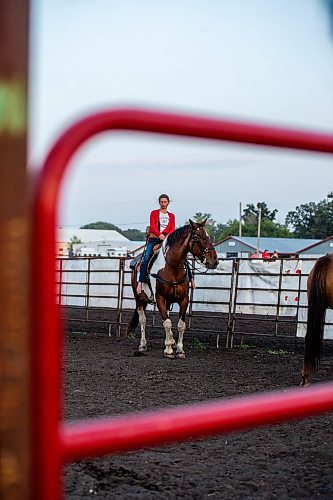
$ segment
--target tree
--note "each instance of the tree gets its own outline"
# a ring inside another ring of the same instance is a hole
[[[220,225],[216,223],[216,222],[212,217],[210,213],[204,213],[198,212],[194,214],[193,218],[196,223],[201,222],[206,219],[206,230],[210,237],[213,242],[218,241],[217,236],[218,238],[218,235],[221,230]]]
[[[322,239],[327,237],[333,235],[333,202],[325,199],[318,203],[312,202],[300,205],[293,211],[289,211],[285,219],[286,224],[294,229],[294,236],[300,238],[311,238]],[[332,193],[330,193],[327,198],[331,198]]]
[[[145,241],[146,239],[146,233],[141,231],[137,229],[129,229],[122,231],[122,234],[130,240],[133,241]]]
[[[289,238],[293,236],[286,226],[280,224],[275,222],[268,219],[264,219],[261,223],[261,236],[266,237],[270,237]],[[239,234],[239,221],[235,219],[233,220],[229,220],[226,225],[222,226],[222,230],[219,232],[218,237],[216,241],[220,241],[225,238],[229,236],[235,236]],[[242,236],[257,236],[258,232],[258,227],[257,220],[251,221],[250,217],[250,223],[246,224],[242,224]]]
[[[267,204],[264,202],[258,202],[256,206],[252,204],[248,204],[246,209],[244,209],[243,214],[243,219],[245,223],[253,223],[254,220],[258,220],[259,213],[259,209],[261,209],[261,218],[262,220],[267,219],[273,221],[275,220],[278,211],[279,210],[275,209],[272,211],[269,210]]]
[[[258,202],[256,206],[253,204],[248,204],[243,213],[243,217],[244,225],[242,225],[242,235],[247,236],[256,236],[258,233],[258,225],[259,211],[261,208],[261,216],[260,235],[263,237],[293,237],[286,225],[283,225],[275,221],[278,209],[270,210],[265,202]]]
[[[225,238],[229,236],[235,236],[239,234],[239,222],[236,218],[232,220],[228,220],[226,224],[225,225],[221,224],[218,225],[219,229],[219,231],[218,236],[216,241],[220,241]]]
[[[108,230],[115,230],[121,233],[122,233],[121,229],[111,223],[103,221],[98,221],[96,222],[87,224],[80,227],[80,229],[89,229]]]
[[[262,237],[285,238],[292,238],[293,235],[286,226],[269,219],[263,219],[261,223],[261,229],[260,233]],[[251,236],[257,236],[257,227],[254,234],[253,228]]]
[[[74,235],[69,241],[68,245],[67,247],[69,251],[73,251],[73,246],[76,244],[80,244],[83,242],[78,237]]]
[[[276,215],[278,211],[277,209],[270,211],[266,203],[264,202],[258,202],[256,206],[253,204],[248,204],[243,212],[242,223],[242,236],[257,236],[258,232],[258,226],[259,208],[261,208],[261,229],[260,234],[264,237],[291,237],[293,236],[286,225],[275,222]],[[215,227],[218,233],[217,236],[216,241],[220,241],[229,236],[235,236],[239,234],[239,220],[235,219],[229,221],[225,224],[217,224]]]
[[[80,229],[86,229],[109,230],[114,230],[121,234],[127,238],[132,241],[145,241],[146,237],[146,233],[136,229],[132,229],[122,230],[117,226],[111,223],[103,221],[98,221],[96,222],[87,224],[80,227]]]

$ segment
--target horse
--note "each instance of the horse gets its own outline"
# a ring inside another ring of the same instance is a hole
[[[155,298],[157,307],[162,318],[165,331],[165,342],[164,357],[169,358],[186,358],[183,346],[183,339],[186,326],[185,317],[189,301],[189,281],[186,257],[189,253],[199,260],[207,269],[216,269],[218,262],[216,251],[205,228],[206,220],[199,223],[190,220],[188,224],[177,229],[165,238],[154,262],[149,264],[148,270],[152,289],[155,288]],[[137,284],[137,270],[132,270],[131,282],[136,304],[135,310],[132,317],[127,326],[125,334],[127,336],[134,331],[140,322],[141,334],[140,344],[135,355],[145,355],[147,350],[146,330],[146,308],[148,304],[146,298],[136,292]],[[172,325],[169,315],[170,307],[175,303],[179,304],[178,337],[177,344],[173,336]],[[145,292],[149,295],[146,285]],[[176,352],[173,351],[176,344]]]
[[[307,282],[308,311],[307,324],[307,329],[305,337],[304,352],[304,362],[301,374],[301,386],[306,386],[310,384],[310,374],[318,369],[322,356],[322,349],[326,311],[327,308],[333,308],[333,254],[327,254],[317,260],[309,275]]]

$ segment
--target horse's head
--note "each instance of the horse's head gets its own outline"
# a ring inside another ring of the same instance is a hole
[[[215,269],[218,264],[218,259],[215,248],[213,246],[209,236],[205,228],[206,223],[207,219],[199,223],[194,222],[191,220],[189,220],[190,224],[190,234],[189,249],[194,257],[198,257],[203,264],[209,269]]]

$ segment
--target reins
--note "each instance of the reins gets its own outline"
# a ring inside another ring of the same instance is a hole
[[[200,267],[196,267],[195,264],[197,263],[201,264],[200,260],[199,262],[193,255],[193,262],[189,262],[189,266],[190,264],[192,272],[194,269],[197,273],[198,274],[205,274],[210,270],[207,268],[203,271],[202,272]]]
[[[162,245],[161,249],[163,253],[164,258],[167,265],[177,270],[182,269],[186,272],[182,279],[174,281],[170,281],[163,278],[152,272],[150,275],[160,282],[174,287],[183,283],[186,282],[188,275],[188,271],[184,260],[184,264],[181,266],[177,266],[168,262],[167,257],[167,252],[166,248],[168,243],[166,241],[166,245]],[[210,250],[210,249],[202,244],[202,242],[196,233],[190,227],[189,236],[189,240],[187,244],[187,250],[192,254],[194,263],[199,262],[193,254],[193,248],[196,243],[200,250],[203,258]],[[208,271],[208,267],[205,271],[201,271],[199,267],[196,267],[192,261],[191,266],[193,271],[194,270],[199,274],[206,274]],[[191,249],[190,246],[191,242],[192,244]]]
[[[193,248],[194,244],[198,245],[203,256],[209,252],[210,250],[209,248],[204,246],[202,242],[198,236],[193,230],[191,227],[191,234],[194,241],[192,241],[192,249],[190,250],[193,256],[193,260],[195,264],[196,263],[199,262],[193,254]],[[199,274],[205,274],[208,272],[208,268],[204,271],[202,271],[192,263],[192,270],[196,270]]]

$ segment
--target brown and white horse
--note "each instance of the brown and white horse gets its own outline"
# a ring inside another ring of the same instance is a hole
[[[333,254],[328,254],[318,259],[310,273],[307,283],[308,309],[307,324],[307,331],[305,336],[304,359],[303,369],[301,374],[302,378],[301,385],[306,386],[310,384],[310,373],[315,372],[318,368],[321,361],[326,311],[327,308],[333,308]]]
[[[162,317],[165,331],[165,343],[164,356],[170,358],[178,357],[184,359],[183,339],[186,325],[185,317],[189,301],[189,281],[186,260],[188,253],[199,259],[207,269],[215,269],[218,264],[217,255],[205,227],[206,221],[196,223],[190,220],[189,224],[177,229],[164,240],[156,259],[149,270],[150,280],[155,297],[157,307]],[[140,322],[141,336],[138,354],[143,354],[147,351],[146,328],[146,318],[145,311],[148,303],[136,293],[137,281],[137,272],[133,269],[132,276],[132,287],[136,302],[136,308],[126,330],[127,335],[134,331]],[[176,302],[179,306],[178,337],[177,344],[174,338],[172,330],[172,324],[169,316],[170,306]],[[147,294],[150,294],[148,289],[144,288]]]

